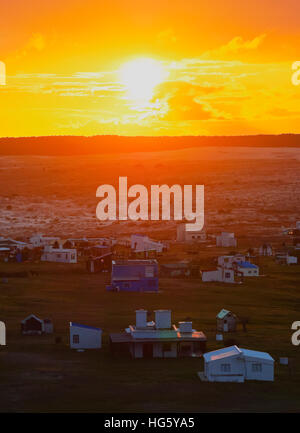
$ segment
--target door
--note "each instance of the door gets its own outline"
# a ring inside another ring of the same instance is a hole
[[[227,320],[224,320],[223,330],[224,332],[228,332],[228,324]]]

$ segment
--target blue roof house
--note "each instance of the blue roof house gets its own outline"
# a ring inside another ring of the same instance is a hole
[[[117,260],[112,262],[111,284],[105,288],[110,291],[124,291],[147,292],[158,292],[158,264],[156,260]]]
[[[237,271],[241,273],[244,276],[259,276],[259,267],[256,265],[246,261],[240,261],[236,262],[236,267]]]
[[[86,349],[100,349],[102,345],[102,331],[100,328],[84,325],[78,323],[70,322],[70,347],[73,349],[83,350]]]

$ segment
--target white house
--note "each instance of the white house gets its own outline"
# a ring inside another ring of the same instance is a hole
[[[199,373],[200,378],[212,382],[243,382],[247,380],[274,381],[274,360],[268,353],[239,348],[236,346],[231,346],[203,354],[204,362],[204,373]]]
[[[45,246],[44,249],[43,253],[41,257],[41,261],[55,262],[70,263],[77,263],[77,251],[76,249],[72,249],[54,248],[50,246]]]
[[[237,271],[239,272],[244,276],[248,277],[249,276],[259,276],[259,267],[256,265],[246,261],[240,261],[235,264]]]
[[[99,328],[93,327],[72,322],[70,322],[70,347],[73,349],[100,349],[102,346],[102,330]]]
[[[44,236],[41,234],[37,234],[32,236],[31,236],[29,240],[31,245],[34,247],[42,247],[49,246],[55,242],[56,241],[60,241],[60,238],[58,237],[54,237]]]
[[[218,267],[217,269],[209,270],[203,270],[201,271],[202,279],[203,282],[218,282],[231,283],[235,283],[235,273],[234,269],[233,269]]]
[[[207,338],[203,332],[194,330],[191,322],[179,322],[178,326],[172,325],[171,318],[171,310],[155,310],[155,321],[148,322],[147,315],[147,310],[136,310],[136,325],[131,325],[124,330],[126,332],[110,334],[110,341],[111,349],[114,354],[118,351],[123,352],[129,349],[129,352],[133,358],[169,358],[201,356],[205,350]]]
[[[221,235],[220,235],[216,237],[216,246],[221,247],[236,247],[237,245],[237,241],[234,235],[234,233],[224,232],[222,232]]]
[[[179,242],[202,242],[206,241],[206,234],[204,230],[198,231],[200,230],[192,231],[186,231],[185,223],[181,223],[177,225],[177,236],[176,240]]]
[[[144,235],[135,234],[131,235],[131,249],[136,252],[153,251],[157,251],[155,252],[160,253],[163,251],[164,245],[163,243],[151,240],[148,236]]]
[[[227,255],[219,256],[218,259],[218,265],[225,268],[232,268],[234,263],[241,261],[245,261],[246,260],[245,255],[241,254],[237,254],[235,255]]]

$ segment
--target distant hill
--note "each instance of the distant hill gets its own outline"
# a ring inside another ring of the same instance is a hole
[[[233,146],[260,147],[300,147],[300,134],[283,134],[281,135],[262,135],[240,136],[193,136],[171,137],[147,137],[109,136],[93,136],[89,137],[81,136],[49,136],[35,137],[13,138],[0,138],[0,155],[76,155],[114,153],[149,152],[172,150],[195,147],[216,146],[226,147]]]

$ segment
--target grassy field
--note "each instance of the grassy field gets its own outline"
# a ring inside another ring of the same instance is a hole
[[[56,411],[143,412],[160,411],[180,412],[231,411],[300,411],[300,348],[291,344],[291,323],[300,319],[300,267],[278,266],[269,258],[260,258],[259,264],[263,276],[246,280],[243,285],[204,284],[198,279],[160,279],[160,294],[106,293],[105,286],[108,276],[97,274],[87,274],[84,263],[72,265],[41,263],[6,264],[0,262],[0,271],[34,270],[39,272],[39,276],[24,278],[9,278],[8,282],[0,282],[0,317],[7,325],[7,346],[0,349],[0,393],[1,411],[37,411],[41,412]],[[243,332],[241,325],[233,336],[241,347],[266,351],[275,358],[275,383],[214,384],[200,382],[196,372],[203,369],[203,359],[145,360],[132,360],[128,358],[112,358],[108,344],[108,333],[120,331],[135,321],[135,310],[142,307],[151,310],[166,308],[172,310],[173,324],[190,316],[196,329],[204,331],[208,338],[208,351],[222,346],[215,341],[216,314],[223,307],[250,318],[247,333]],[[99,351],[86,351],[81,354],[68,348],[68,331],[69,320],[103,328],[103,348]],[[54,335],[37,337],[21,336],[20,331],[20,321],[31,313],[53,320],[55,329]],[[201,262],[220,253],[202,246],[197,257]],[[293,357],[293,369],[278,364],[279,356]],[[61,344],[54,344],[57,336],[62,338]]]

